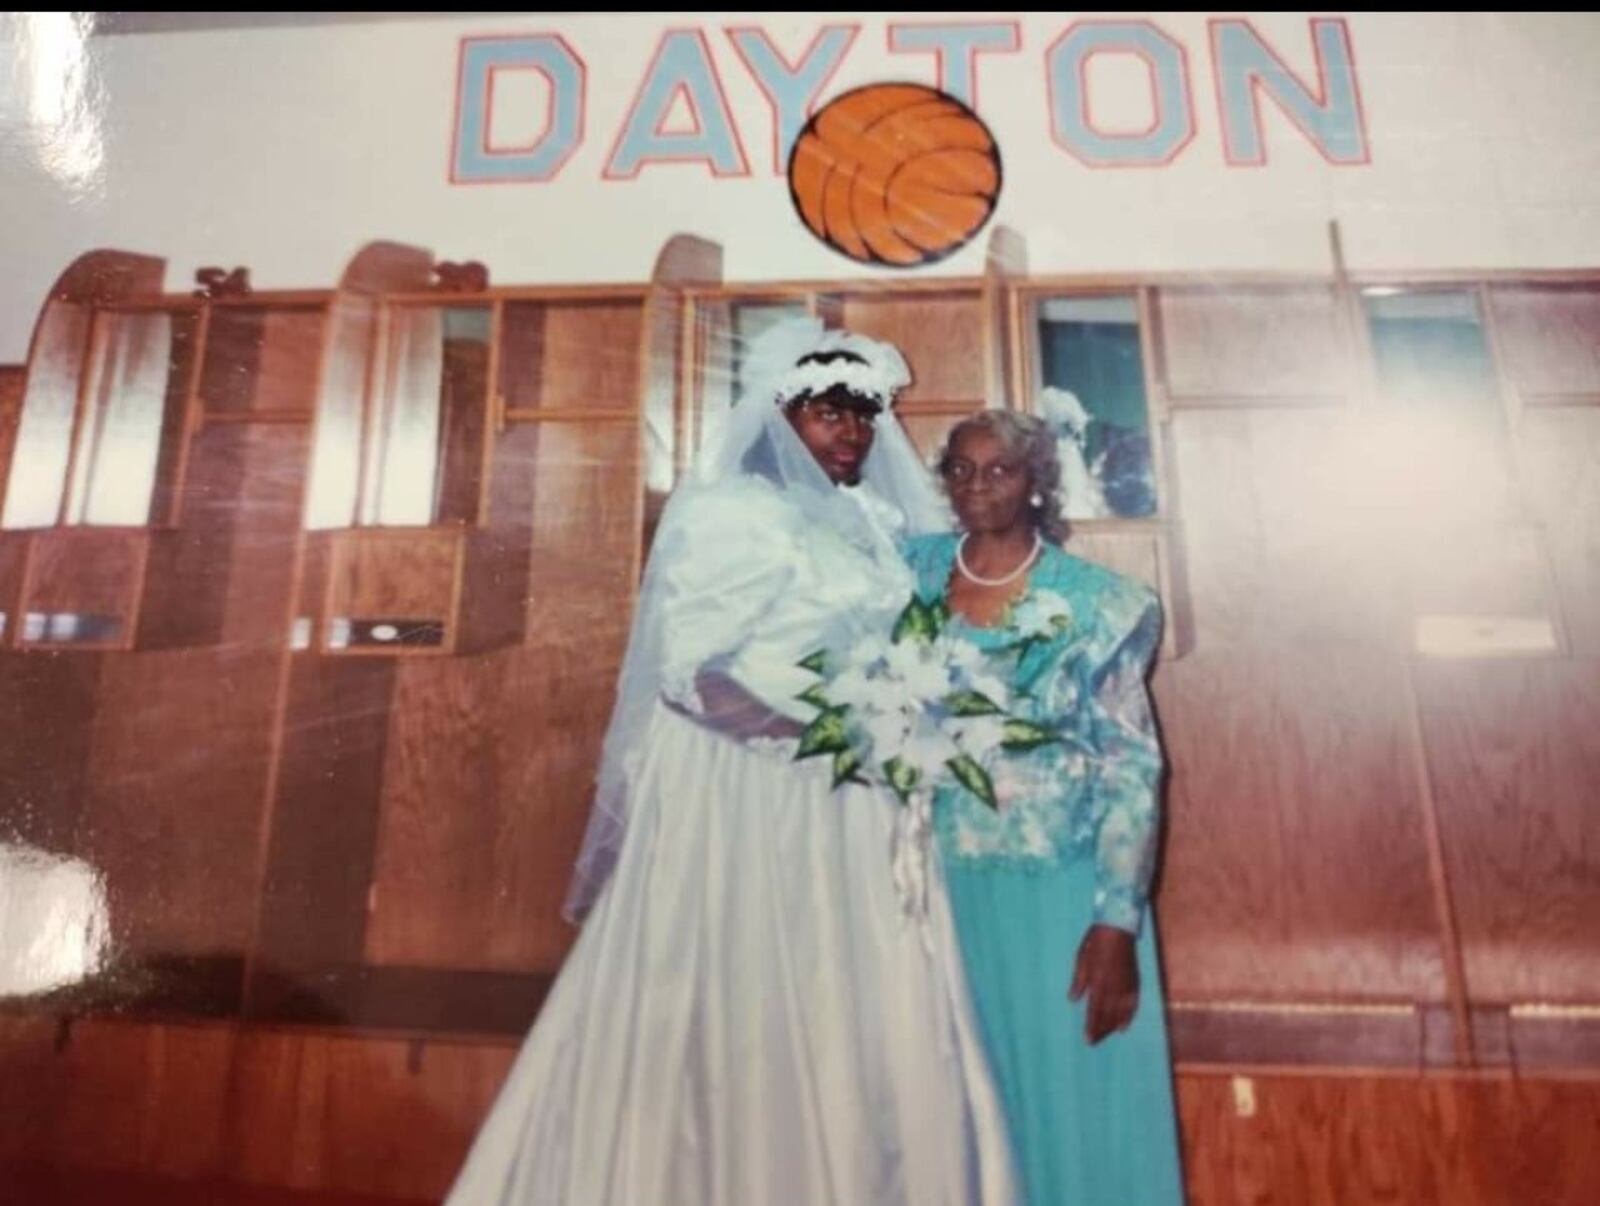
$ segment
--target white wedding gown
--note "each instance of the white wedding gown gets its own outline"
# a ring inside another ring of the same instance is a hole
[[[999,1101],[982,1055],[943,892],[936,882],[926,931],[904,917],[889,868],[895,802],[868,788],[831,789],[826,759],[795,764],[783,750],[747,748],[658,703],[631,787],[629,825],[615,871],[588,919],[448,1200],[455,1206],[934,1206],[1017,1201]],[[810,681],[794,664],[826,639],[839,615],[892,617],[908,597],[913,580],[801,519],[775,487],[744,477],[713,490],[681,518],[696,534],[697,555],[670,565],[669,665],[679,698],[688,699],[693,669],[712,659],[753,694],[796,715],[792,697]]]

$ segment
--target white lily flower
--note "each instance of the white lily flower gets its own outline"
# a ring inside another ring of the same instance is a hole
[[[920,701],[930,702],[941,698],[950,690],[950,673],[947,665],[934,656],[933,648],[907,642],[894,646],[888,653],[888,673],[900,679],[909,694]]]

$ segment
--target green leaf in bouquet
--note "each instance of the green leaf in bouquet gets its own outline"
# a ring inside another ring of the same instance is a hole
[[[967,690],[952,693],[943,700],[944,706],[955,716],[966,718],[999,715],[1002,709],[983,693],[975,690]]]
[[[920,773],[916,767],[907,763],[899,757],[889,759],[882,765],[887,782],[903,805],[909,801],[910,797],[920,781]]]
[[[929,643],[939,635],[939,625],[934,609],[922,601],[920,597],[913,595],[894,625],[891,637],[892,643],[899,644],[908,638],[923,643]]]
[[[969,755],[962,755],[948,761],[946,765],[959,782],[990,808],[998,811],[998,800],[990,777],[985,769]]]
[[[798,667],[815,674],[821,675],[826,673],[827,655],[825,650],[817,650],[797,663]]]
[[[1045,727],[1025,720],[1009,719],[1004,723],[1004,733],[1001,744],[1005,751],[1016,753],[1029,751],[1060,740],[1058,734],[1052,730]]]
[[[845,709],[834,707],[824,711],[807,725],[800,737],[799,748],[795,756],[796,761],[816,756],[843,752],[849,748],[845,722]]]
[[[826,710],[835,706],[827,696],[825,688],[822,684],[814,684],[796,696],[797,699],[821,710]]]
[[[937,599],[929,607],[933,617],[935,631],[933,635],[938,636],[950,622],[951,614],[947,601],[942,597]]]
[[[832,788],[836,789],[846,782],[851,782],[866,785],[867,781],[859,772],[862,764],[860,754],[854,750],[844,750],[834,754]]]

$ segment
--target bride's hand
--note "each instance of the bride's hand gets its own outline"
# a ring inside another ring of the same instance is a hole
[[[1088,1042],[1094,1046],[1109,1035],[1125,1029],[1131,1022],[1138,1004],[1139,982],[1133,934],[1112,926],[1097,924],[1088,929],[1078,950],[1069,999],[1075,1002],[1087,997],[1085,1032]]]

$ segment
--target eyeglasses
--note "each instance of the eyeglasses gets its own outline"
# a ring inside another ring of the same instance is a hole
[[[1021,463],[1013,461],[994,461],[981,468],[963,458],[952,458],[942,463],[938,469],[945,481],[952,486],[970,484],[980,477],[992,485],[1007,485],[1023,474],[1025,468]]]

